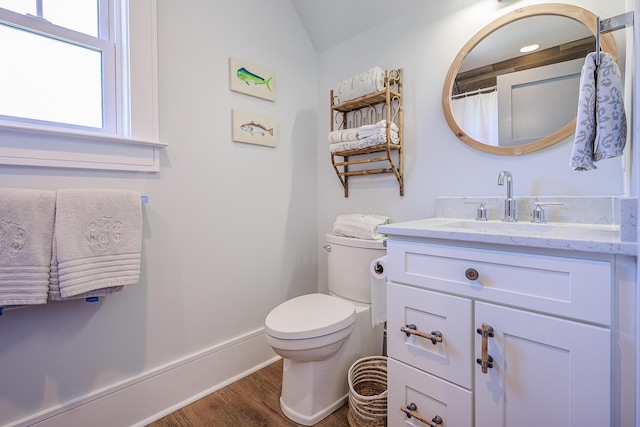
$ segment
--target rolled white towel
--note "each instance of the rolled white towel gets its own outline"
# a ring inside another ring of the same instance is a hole
[[[373,214],[348,214],[338,216],[333,226],[333,233],[339,235],[367,240],[380,240],[386,236],[377,232],[377,226],[389,223],[390,219],[388,216],[377,215]]]
[[[354,76],[346,80],[339,84],[334,92],[334,96],[338,97],[339,102],[344,102],[350,100],[372,93],[382,91],[384,87],[385,71],[376,66],[364,72]]]

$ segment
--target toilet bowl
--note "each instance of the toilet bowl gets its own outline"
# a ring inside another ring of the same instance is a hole
[[[355,361],[363,357],[380,354],[382,332],[381,328],[372,328],[370,312],[370,284],[369,265],[372,260],[385,254],[383,241],[367,241],[337,236],[327,235],[327,241],[330,245],[328,263],[330,274],[329,288],[331,295],[317,293],[300,296],[284,302],[271,311],[265,321],[265,338],[276,353],[283,357],[282,393],[280,399],[281,409],[288,418],[302,425],[314,425],[344,404],[348,397],[348,369]],[[337,266],[344,271],[341,276],[335,270]]]

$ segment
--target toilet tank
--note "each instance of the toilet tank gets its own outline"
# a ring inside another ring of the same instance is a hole
[[[371,303],[371,298],[370,288],[371,284],[370,265],[374,259],[384,256],[386,252],[383,240],[366,240],[328,234],[325,239],[330,247],[328,254],[328,286],[329,292],[346,299],[362,303]]]

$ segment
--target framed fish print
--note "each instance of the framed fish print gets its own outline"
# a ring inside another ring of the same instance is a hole
[[[233,141],[267,146],[272,147],[276,147],[278,134],[277,127],[277,123],[276,119],[258,114],[236,109],[232,109],[232,135]]]
[[[274,72],[262,67],[234,58],[230,58],[230,90],[275,102],[276,96],[276,76]]]

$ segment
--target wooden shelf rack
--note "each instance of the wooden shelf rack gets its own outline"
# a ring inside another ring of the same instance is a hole
[[[372,93],[355,99],[338,103],[332,89],[330,93],[331,115],[331,131],[358,127],[362,124],[374,124],[382,118],[386,118],[386,144],[331,153],[331,159],[332,165],[344,189],[344,197],[348,197],[349,177],[377,174],[393,174],[398,182],[400,195],[404,196],[403,179],[403,159],[402,110],[402,69],[385,70],[385,89],[379,92]],[[398,127],[398,143],[392,143],[390,136],[391,123],[395,123]]]

